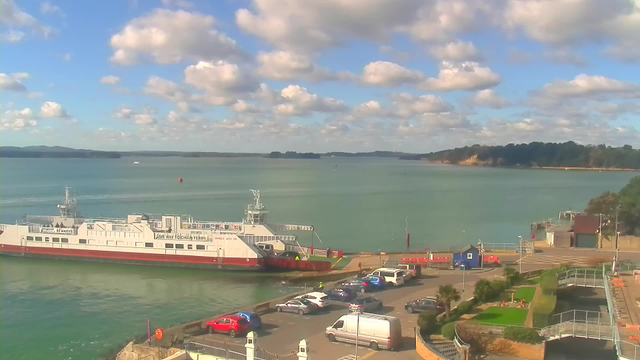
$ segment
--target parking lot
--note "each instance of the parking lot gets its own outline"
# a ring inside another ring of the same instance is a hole
[[[348,303],[334,301],[330,301],[330,306],[316,313],[302,316],[294,313],[280,313],[273,311],[262,316],[263,328],[257,331],[258,337],[257,343],[259,347],[272,353],[285,354],[297,349],[298,342],[303,339],[307,340],[311,356],[315,358],[348,360],[354,359],[355,348],[354,344],[338,343],[332,343],[325,337],[325,328],[332,325],[340,316],[348,313]],[[435,295],[438,286],[451,283],[456,285],[459,290],[462,286],[462,274],[458,271],[431,271],[427,270],[421,279],[414,279],[400,287],[389,286],[386,290],[364,294],[366,296],[375,296],[383,302],[383,308],[375,313],[397,317],[401,320],[403,336],[403,348],[399,351],[372,351],[362,345],[359,349],[359,359],[372,358],[376,360],[395,359],[418,359],[415,349],[414,329],[419,314],[408,314],[403,307],[405,303],[422,297]],[[501,269],[497,269],[475,274],[469,270],[466,274],[466,297],[472,296],[474,282],[481,277],[501,276]],[[230,338],[227,334],[208,334],[199,337],[210,340],[232,342],[240,344],[245,344],[245,337]]]

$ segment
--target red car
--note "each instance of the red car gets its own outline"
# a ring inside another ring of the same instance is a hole
[[[234,315],[232,316],[226,316],[210,322],[205,325],[209,333],[217,332],[224,333],[228,333],[231,337],[235,337],[238,334],[244,334],[248,332],[250,327],[248,322],[246,318],[239,316]]]

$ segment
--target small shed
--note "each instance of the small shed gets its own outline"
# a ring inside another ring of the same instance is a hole
[[[574,220],[573,231],[575,235],[575,247],[586,248],[598,248],[599,228],[600,225],[598,216],[584,215],[575,215]]]
[[[480,268],[480,253],[479,249],[472,245],[468,245],[459,252],[453,254],[453,258],[455,266],[465,265],[467,269],[476,268]]]

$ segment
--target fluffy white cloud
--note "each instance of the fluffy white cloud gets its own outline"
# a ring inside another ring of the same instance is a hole
[[[55,32],[51,27],[40,24],[36,18],[29,14],[21,10],[14,0],[0,0],[0,7],[2,10],[0,13],[0,22],[5,26],[13,28],[30,28],[35,33],[45,38],[48,38]],[[14,35],[14,40],[16,40],[16,35]]]
[[[302,78],[315,82],[336,79],[336,75],[329,70],[324,68],[318,67],[313,63],[310,57],[285,51],[276,51],[268,53],[260,53],[257,58],[257,62],[261,65],[257,70],[257,74],[265,78],[282,81],[287,81]]]
[[[23,92],[27,90],[25,85],[20,81],[29,77],[29,75],[25,73],[21,73],[11,74],[0,73],[0,88],[4,90]]]
[[[238,65],[225,62],[221,60],[214,63],[205,61],[200,61],[195,65],[188,66],[185,70],[185,83],[193,86],[199,89],[208,91],[214,93],[219,93],[223,91],[238,91],[247,90],[254,86],[256,82],[241,71]]]
[[[493,72],[487,67],[481,67],[475,62],[454,63],[442,61],[438,78],[429,78],[424,80],[418,87],[423,90],[428,91],[452,91],[456,90],[471,91],[486,89],[498,85],[501,81],[501,77]]]
[[[141,56],[160,64],[175,64],[187,59],[218,59],[243,58],[247,55],[239,49],[236,42],[213,28],[216,22],[213,17],[184,11],[182,10],[174,11],[163,9],[157,9],[146,15],[132,20],[117,34],[112,36],[110,43],[114,51],[111,61],[121,65],[133,65],[140,61]]]
[[[11,29],[7,32],[5,32],[1,34],[1,39],[6,42],[13,43],[17,43],[21,42],[24,38],[25,37],[25,33],[21,31]]]
[[[385,87],[399,86],[405,84],[414,84],[419,82],[425,77],[422,73],[418,71],[408,69],[395,63],[384,61],[376,61],[365,66],[361,80],[364,83],[370,85],[387,86]]]
[[[143,90],[146,95],[154,96],[168,101],[177,102],[186,101],[190,98],[190,94],[185,91],[177,84],[169,80],[163,79],[159,77],[155,76],[151,76],[148,80]]]
[[[640,46],[637,45],[637,43],[629,41],[630,42],[625,42],[611,46],[610,46],[603,52],[610,57],[623,62],[634,63],[640,62]]]
[[[601,76],[591,76],[584,74],[576,76],[573,80],[568,81],[560,80],[545,85],[540,93],[541,96],[551,98],[562,98],[579,97],[595,95],[618,94],[625,94],[631,96],[636,96],[640,94],[640,86],[636,84],[621,81]]]
[[[5,112],[0,122],[0,127],[2,131],[20,131],[26,128],[35,127],[39,124],[38,123],[34,114],[29,108],[26,108],[22,110],[10,110]]]
[[[544,130],[544,127],[540,124],[532,119],[528,119],[528,118],[523,120],[512,125],[516,130],[524,132],[539,132]]]
[[[41,116],[45,118],[67,118],[70,116],[63,107],[58,103],[49,101],[42,104],[40,111],[41,111]]]
[[[637,1],[621,0],[602,1],[598,0],[543,0],[539,1],[519,0],[509,0],[504,15],[503,27],[510,32],[522,31],[529,38],[547,44],[562,44],[586,42],[598,42],[602,40],[611,40],[615,42],[621,42],[635,40],[636,45],[640,37],[640,5]]]
[[[100,81],[101,84],[116,85],[120,83],[121,81],[121,79],[119,77],[111,75],[108,75],[101,78]]]
[[[176,107],[182,112],[187,113],[199,113],[200,111],[199,109],[193,106],[189,103],[185,101],[179,101],[176,103]]]
[[[58,6],[54,5],[49,2],[45,2],[41,4],[40,11],[44,14],[48,15],[53,14],[59,15],[61,17],[65,17],[65,14],[63,10]]]
[[[248,103],[243,100],[239,100],[233,105],[232,106],[232,110],[239,113],[257,113],[261,111],[262,110],[254,105]]]
[[[328,98],[321,97],[316,94],[309,93],[306,88],[296,85],[290,85],[281,91],[281,96],[284,102],[283,104],[277,105],[274,109],[275,114],[285,116],[299,116],[307,114],[311,112],[338,112],[346,110],[346,107],[343,102],[332,98]]]
[[[406,93],[402,93],[393,96],[392,101],[393,108],[392,113],[395,116],[403,118],[410,118],[419,115],[433,113],[439,113],[450,112],[453,108],[453,106],[437,96],[433,95],[426,95],[416,96]]]
[[[488,106],[492,108],[497,109],[503,108],[509,106],[510,104],[509,100],[501,97],[492,89],[486,89],[477,92],[471,99],[472,103],[477,105]]]
[[[474,61],[481,60],[483,57],[477,48],[470,42],[456,41],[458,42],[452,42],[439,46],[434,46],[429,49],[429,53],[435,58],[440,60],[459,61]]]
[[[547,52],[544,54],[545,58],[554,63],[561,64],[567,64],[576,66],[581,67],[587,66],[589,64],[586,58],[583,56],[574,52],[570,48],[566,48],[557,48]]]
[[[120,107],[113,116],[117,119],[124,120],[131,120],[134,124],[139,125],[153,125],[157,123],[157,120],[155,116],[156,112],[155,109],[147,107],[148,108],[144,108],[142,112],[138,112],[131,108],[127,107]]]

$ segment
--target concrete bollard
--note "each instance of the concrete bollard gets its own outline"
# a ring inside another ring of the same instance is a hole
[[[246,360],[254,360],[255,358],[255,354],[257,343],[256,345],[257,338],[257,334],[253,331],[252,331],[248,333],[246,337],[247,341],[245,345],[246,351]]]
[[[299,360],[309,360],[310,358],[309,353],[309,349],[307,343],[305,339],[304,339],[299,342],[298,351],[297,355]]]

